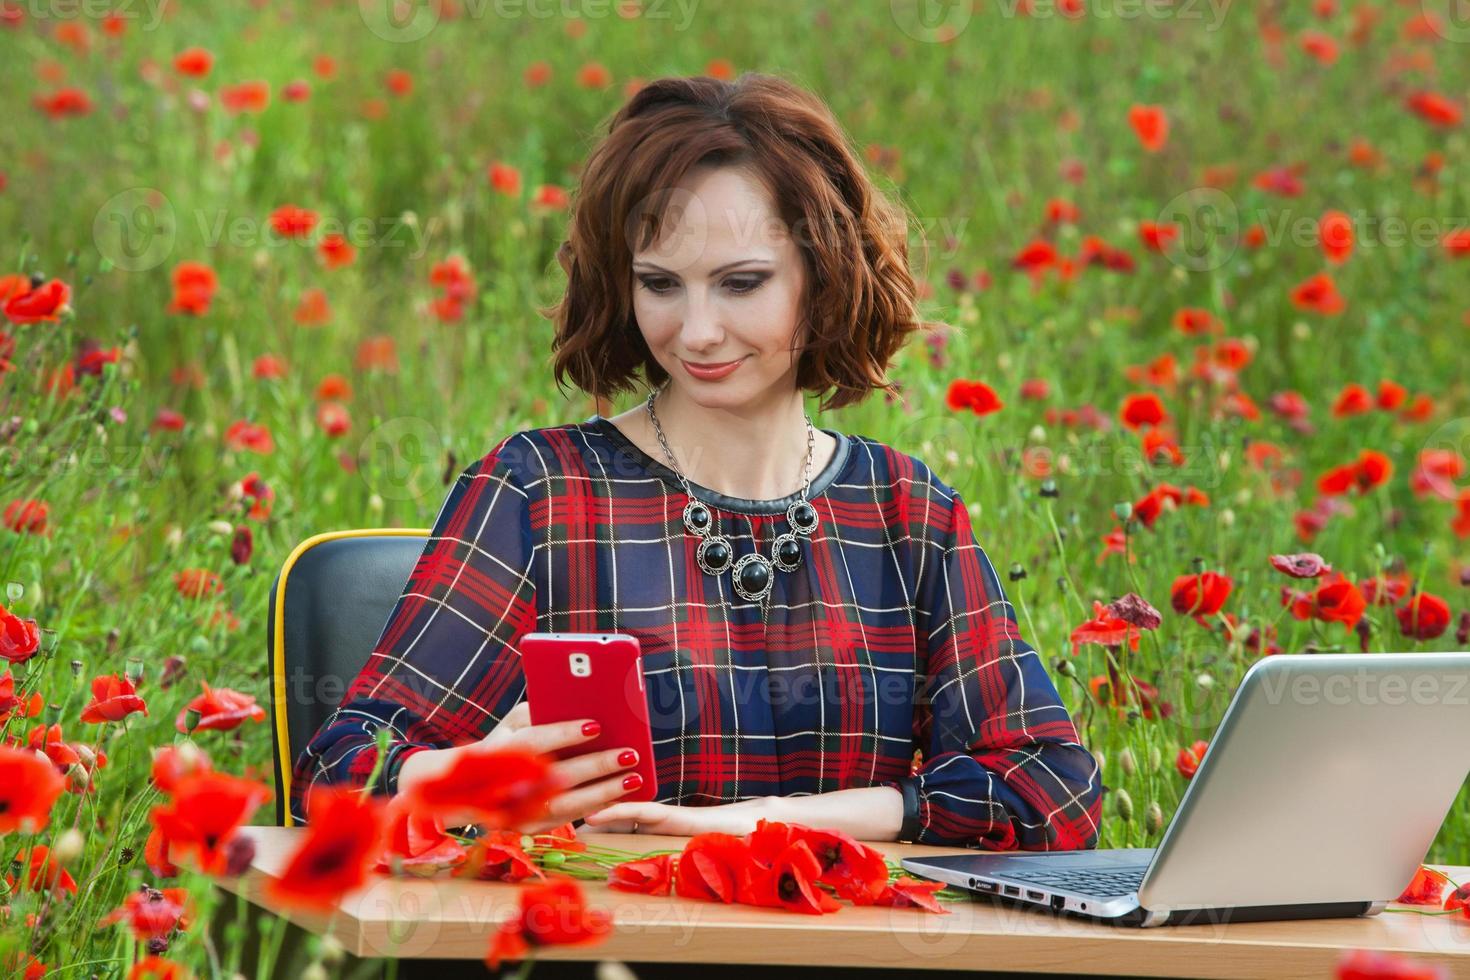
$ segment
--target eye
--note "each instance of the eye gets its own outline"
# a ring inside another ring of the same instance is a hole
[[[646,276],[639,279],[640,284],[646,289],[658,295],[662,295],[672,290],[672,286],[670,281],[667,277],[657,276]]]
[[[727,285],[731,291],[737,294],[747,294],[753,292],[757,289],[765,282],[767,277],[754,277],[756,278],[735,279],[727,280]]]

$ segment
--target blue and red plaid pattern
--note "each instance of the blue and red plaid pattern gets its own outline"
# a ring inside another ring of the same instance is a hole
[[[660,802],[709,806],[759,796],[800,796],[857,787],[891,786],[904,793],[904,841],[988,849],[1058,850],[1096,847],[1102,796],[1101,777],[1037,652],[1022,639],[994,567],[974,537],[965,502],[921,461],[866,436],[837,434],[839,453],[810,487],[821,525],[802,543],[803,559],[796,572],[776,572],[766,609],[735,594],[728,571],[718,578],[700,570],[681,515],[688,497],[670,470],[645,454],[605,417],[579,423],[517,432],[460,473],[435,519],[431,537],[363,669],[347,688],[345,698],[295,762],[290,806],[303,824],[305,791],[315,781],[363,784],[377,763],[374,732],[385,726],[393,736],[375,792],[392,794],[400,761],[410,752],[472,742],[485,736],[526,695],[516,642],[527,632],[616,632],[636,635],[642,648]],[[726,500],[714,513],[738,560],[786,530],[785,506]]]

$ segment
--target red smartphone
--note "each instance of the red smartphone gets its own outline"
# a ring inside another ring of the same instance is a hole
[[[528,633],[523,635],[519,644],[532,725],[591,718],[601,723],[601,733],[589,741],[555,750],[551,755],[559,760],[606,749],[631,747],[638,753],[639,763],[627,771],[641,774],[643,786],[620,797],[617,801],[650,801],[656,798],[657,788],[651,732],[639,642],[635,636],[624,634],[566,633]]]

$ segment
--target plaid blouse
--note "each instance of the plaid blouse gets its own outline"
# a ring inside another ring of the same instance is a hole
[[[905,800],[901,841],[994,849],[1079,849],[1097,846],[1102,781],[1038,653],[1019,637],[1013,608],[987,555],[976,543],[963,499],[919,460],[867,437],[829,431],[839,448],[807,490],[820,518],[793,573],[776,570],[764,605],[737,595],[728,569],[719,578],[702,571],[694,558],[698,541],[681,522],[687,496],[673,471],[645,453],[608,419],[595,415],[581,423],[517,432],[459,474],[435,520],[431,536],[377,642],[338,709],[315,734],[294,765],[290,806],[303,824],[305,791],[315,780],[363,785],[377,762],[376,731],[386,726],[392,739],[374,792],[392,794],[401,761],[411,752],[472,742],[484,737],[525,695],[517,642],[526,632],[627,632],[640,641],[656,760],[658,801],[707,806],[759,796],[798,796],[868,786],[894,786]],[[739,559],[787,530],[786,509],[800,494],[766,502],[725,496],[691,482]]]

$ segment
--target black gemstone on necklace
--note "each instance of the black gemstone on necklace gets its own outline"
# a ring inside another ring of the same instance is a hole
[[[731,549],[723,540],[713,539],[706,539],[699,547],[696,560],[702,560],[703,564],[714,570],[716,574],[723,572],[730,564],[732,557]]]
[[[800,561],[802,554],[799,541],[793,537],[783,536],[778,545],[776,554],[779,564],[788,569],[794,568]]]
[[[740,584],[746,593],[757,594],[764,591],[770,579],[770,568],[764,558],[752,561],[746,562],[739,572]]]

